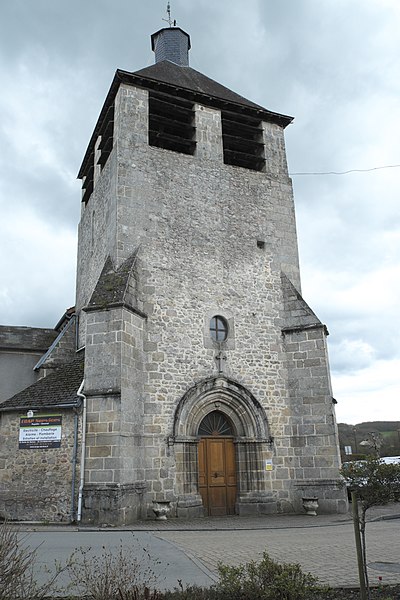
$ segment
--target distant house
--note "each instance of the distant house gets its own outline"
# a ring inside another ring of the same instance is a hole
[[[0,326],[0,402],[6,399],[25,388],[36,381],[39,374],[34,368],[38,361],[48,349],[57,337],[57,332],[53,329],[47,329],[27,327],[5,326]]]

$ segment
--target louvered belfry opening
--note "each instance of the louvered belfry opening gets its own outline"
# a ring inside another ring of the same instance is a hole
[[[265,166],[264,146],[262,126],[262,122],[256,118],[243,114],[239,114],[225,110],[221,111],[223,144],[224,164],[239,166],[258,171],[263,171]]]
[[[97,160],[97,165],[100,165],[101,169],[102,170],[106,164],[113,147],[114,127],[114,101],[109,107],[105,115],[100,124],[97,137],[102,137],[98,147],[99,152],[99,156]],[[84,167],[81,172],[83,193],[82,196],[82,202],[87,203],[93,191],[94,187],[95,150],[92,143],[92,150]]]
[[[149,91],[149,145],[187,154],[193,155],[196,147],[194,119],[194,106],[191,101],[161,92]]]
[[[90,154],[84,170],[82,172],[82,202],[87,203],[93,191],[94,187],[94,150]]]
[[[100,155],[98,162],[102,169],[103,169],[107,161],[113,147],[114,121],[114,101],[109,108],[103,121],[100,129],[99,134],[101,137],[101,141],[99,145]]]

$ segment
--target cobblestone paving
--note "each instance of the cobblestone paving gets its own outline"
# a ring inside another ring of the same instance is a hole
[[[260,559],[265,549],[277,561],[299,563],[305,571],[309,571],[323,582],[332,586],[358,586],[358,576],[355,551],[354,534],[351,513],[341,515],[320,515],[313,517],[302,515],[270,515],[262,517],[229,517],[207,518],[190,521],[171,519],[163,522],[150,520],[118,528],[85,526],[85,525],[61,527],[56,525],[41,526],[36,524],[24,524],[24,531],[47,533],[65,531],[91,534],[101,531],[105,539],[126,534],[132,532],[139,537],[143,532],[153,538],[171,544],[171,553],[177,548],[184,552],[198,568],[197,576],[203,576],[209,581],[215,578],[218,562],[234,565]],[[370,509],[367,514],[367,547],[369,563],[381,563],[383,570],[370,569],[370,583],[376,586],[381,575],[383,584],[400,583],[400,504],[393,504]],[[168,560],[169,553],[164,549],[161,556]],[[182,576],[180,566],[177,573]],[[176,558],[181,553],[175,552]]]
[[[172,542],[206,567],[215,573],[218,562],[234,565],[252,560],[259,560],[264,549],[275,559],[281,562],[298,562],[305,571],[309,571],[323,582],[333,586],[358,586],[358,574],[355,554],[354,535],[352,522],[347,522],[328,525],[300,527],[242,530],[196,531],[192,530],[153,532],[161,539]],[[368,562],[392,562],[400,563],[400,519],[388,521],[373,522],[367,523],[367,538]],[[371,585],[379,583],[377,578],[381,575],[383,583],[400,583],[400,573],[390,573],[370,569]]]

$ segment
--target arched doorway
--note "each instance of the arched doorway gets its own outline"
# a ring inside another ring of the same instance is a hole
[[[175,410],[172,435],[168,439],[168,443],[174,454],[176,467],[177,516],[193,518],[210,514],[252,514],[270,511],[271,502],[276,503],[272,486],[271,473],[264,468],[267,459],[271,460],[273,453],[273,441],[269,434],[267,418],[264,409],[250,391],[240,384],[223,376],[218,376],[198,382],[182,396]],[[218,495],[225,499],[224,503],[217,499]],[[221,419],[219,427],[217,420]]]
[[[198,433],[200,439],[198,447],[198,458],[199,492],[202,498],[205,515],[218,516],[235,514],[235,507],[237,490],[235,448],[233,440],[234,432],[233,427],[226,415],[219,411],[213,411],[204,417],[199,426]]]

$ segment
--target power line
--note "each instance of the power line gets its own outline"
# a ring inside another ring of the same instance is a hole
[[[312,176],[327,175],[344,175],[357,172],[368,172],[385,169],[394,168],[399,168],[400,164],[396,164],[392,165],[387,165],[376,167],[365,169],[352,169],[340,172],[333,171],[325,172],[290,172],[289,175],[292,176],[297,176],[308,175]]]

